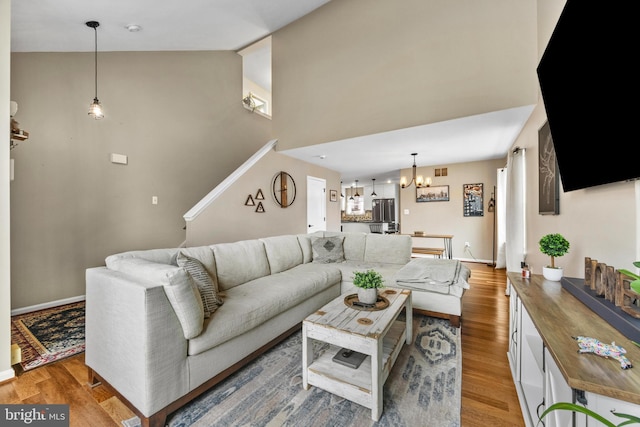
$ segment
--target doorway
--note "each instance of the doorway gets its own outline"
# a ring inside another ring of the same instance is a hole
[[[326,231],[326,180],[319,178],[308,176],[307,179],[307,233],[313,233],[317,231]]]

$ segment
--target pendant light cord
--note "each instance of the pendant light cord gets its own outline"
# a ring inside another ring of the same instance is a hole
[[[95,97],[97,100],[97,81],[98,81],[97,77],[98,73],[97,68],[97,27],[94,27],[94,38],[95,42],[94,57],[94,62],[95,68],[94,66],[95,72]]]

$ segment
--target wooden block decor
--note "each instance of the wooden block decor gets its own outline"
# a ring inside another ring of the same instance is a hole
[[[616,287],[617,281],[616,279],[615,268],[611,266],[606,266],[606,276],[605,295],[605,299],[615,303],[616,291]]]
[[[593,274],[593,266],[592,261],[590,257],[585,257],[585,276],[584,274],[585,285],[590,287],[591,289],[591,285]]]
[[[594,272],[594,287],[591,289],[594,290],[598,296],[605,296],[606,280],[606,264],[602,263],[597,263]]]
[[[640,318],[640,308],[636,304],[637,300],[639,296],[635,291],[631,290],[630,283],[634,279],[629,277],[622,273],[618,272],[620,279],[620,292],[622,299],[622,304],[620,307],[622,311],[626,313],[635,318]]]
[[[592,275],[590,285],[591,290],[595,291],[596,290],[596,286],[597,276],[596,271],[598,263],[598,261],[592,259],[591,262]]]
[[[617,307],[619,307],[623,306],[624,302],[624,284],[623,282],[627,276],[617,271],[616,274],[616,295],[615,302],[614,302]]]
[[[616,305],[624,312],[635,318],[640,318],[640,307],[636,306],[640,295],[630,288],[630,284],[633,279],[621,273],[613,267],[599,262],[588,257],[585,257],[585,274],[584,285],[590,288],[598,297],[602,297]]]

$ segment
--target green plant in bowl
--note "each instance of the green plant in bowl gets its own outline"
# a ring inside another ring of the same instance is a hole
[[[378,297],[377,289],[383,287],[383,279],[380,273],[379,273],[374,270],[368,270],[366,271],[354,272],[353,284],[358,288],[357,293],[359,301],[365,304],[376,304]]]
[[[364,289],[375,289],[383,287],[383,278],[379,273],[374,270],[368,270],[363,272],[361,271],[355,271],[354,276],[353,283],[356,287]]]
[[[570,244],[565,237],[558,233],[554,233],[552,234],[548,234],[542,237],[539,242],[539,248],[542,253],[546,255],[550,256],[551,264],[547,267],[552,268],[557,268],[555,265],[555,258],[563,256],[569,251]]]

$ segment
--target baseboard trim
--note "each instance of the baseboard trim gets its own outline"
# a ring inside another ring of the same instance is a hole
[[[17,309],[11,311],[11,316],[23,314],[35,311],[73,303],[85,300],[85,295],[81,295],[79,296],[73,297],[30,306]]]
[[[15,369],[11,368],[10,369],[0,372],[0,384],[5,382],[11,380],[15,379],[16,375],[14,370]]]

